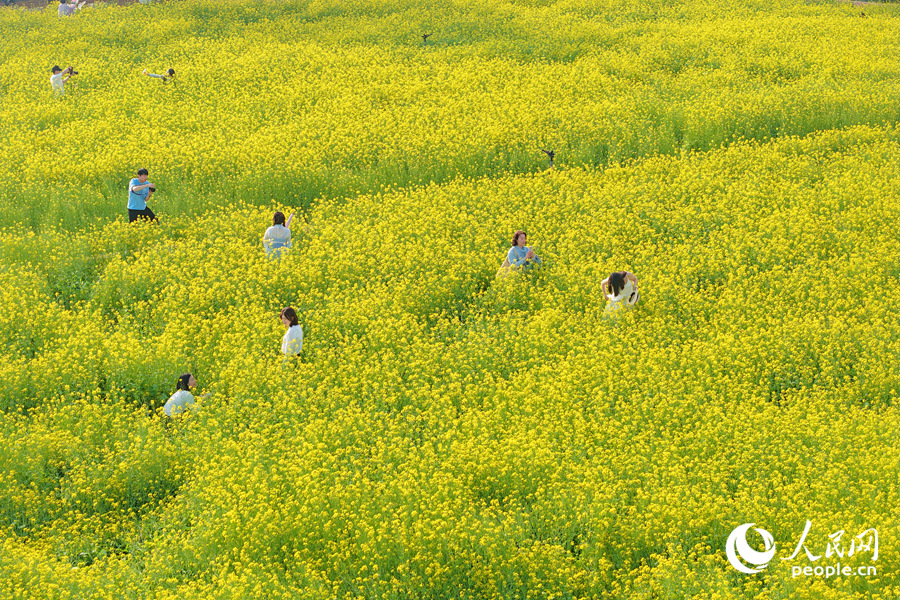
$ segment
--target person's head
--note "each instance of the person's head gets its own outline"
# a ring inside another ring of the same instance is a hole
[[[61,72],[62,70],[58,65],[54,65],[51,70],[53,74],[56,74]]]
[[[514,233],[512,240],[512,246],[516,246],[523,247],[527,241],[527,234],[523,231],[519,230]]]
[[[173,77],[175,74],[175,70],[171,68],[166,71],[166,75],[170,77]]]
[[[284,212],[276,211],[273,216],[273,225],[285,225],[285,217]]]
[[[186,391],[195,387],[196,385],[196,381],[192,374],[188,373],[185,373],[178,378],[176,385],[176,390],[182,390]]]
[[[143,183],[147,181],[148,177],[149,174],[147,169],[142,168],[137,171],[137,176],[140,182]]]
[[[611,273],[608,280],[610,291],[613,296],[618,296],[618,295],[624,287],[626,283],[626,278],[625,271]]]
[[[290,327],[295,325],[299,325],[298,316],[295,310],[291,307],[285,307],[281,312],[280,316],[281,320],[285,327]]]

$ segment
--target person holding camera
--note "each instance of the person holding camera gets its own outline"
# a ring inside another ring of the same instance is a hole
[[[129,186],[129,197],[128,204],[129,222],[132,223],[139,219],[144,219],[158,222],[157,218],[150,208],[147,206],[147,202],[155,191],[155,185],[148,181],[148,170],[143,168],[137,171],[137,177],[131,180]]]
[[[293,217],[293,212],[285,223],[285,217],[283,212],[278,211],[273,214],[273,225],[266,230],[263,240],[263,244],[267,257],[273,259],[280,258],[283,252],[292,247],[291,238],[290,224]]]
[[[512,245],[507,254],[508,267],[519,267],[523,269],[528,269],[541,264],[541,260],[535,253],[532,247],[526,246],[527,240],[527,234],[523,231],[519,230],[514,233],[512,240]]]
[[[70,66],[63,70],[57,65],[54,65],[51,70],[52,74],[50,80],[53,91],[58,95],[64,95],[65,91],[64,84],[73,76],[79,74]]]

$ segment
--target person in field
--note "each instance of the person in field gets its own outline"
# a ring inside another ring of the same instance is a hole
[[[70,2],[67,0],[60,0],[58,8],[58,16],[70,16],[74,14],[76,10],[80,9],[83,6],[84,2],[79,3],[75,1]]]
[[[605,311],[609,313],[615,312],[624,306],[633,306],[639,301],[638,281],[635,275],[628,271],[620,271],[612,273],[605,279],[601,283],[601,287],[608,300]]]
[[[281,312],[280,317],[283,324],[287,329],[283,337],[281,349],[283,354],[287,357],[298,356],[303,349],[303,330],[298,320],[298,316],[295,310],[291,307],[286,307]]]
[[[168,82],[171,78],[174,84],[175,73],[174,69],[171,68],[166,71],[164,75],[149,73],[147,69],[144,69],[142,74],[149,77],[161,79],[164,84]]]
[[[148,170],[142,168],[137,171],[137,177],[131,180],[129,186],[129,195],[128,204],[129,222],[132,223],[139,219],[144,219],[157,222],[159,221],[153,211],[148,207],[147,203],[156,189],[154,184],[148,181]]]
[[[291,238],[290,223],[294,215],[292,213],[285,223],[285,217],[283,213],[279,211],[274,213],[273,218],[273,225],[266,230],[263,239],[263,244],[267,257],[272,258],[280,258],[282,253],[287,249],[292,248]]]
[[[527,246],[527,234],[523,231],[519,230],[514,233],[512,240],[512,245],[498,273],[500,275],[507,273],[513,268],[519,268],[525,270],[530,269],[541,264],[541,259],[535,253],[532,247]]]
[[[194,409],[196,406],[195,399],[190,390],[196,387],[197,382],[191,373],[185,373],[179,377],[176,383],[176,391],[167,401],[164,406],[164,412],[167,417],[172,418],[182,413],[188,408]]]
[[[51,74],[50,81],[53,92],[57,95],[61,96],[65,94],[65,89],[64,85],[73,75],[77,74],[71,66],[63,70],[58,65],[54,65],[51,69]]]

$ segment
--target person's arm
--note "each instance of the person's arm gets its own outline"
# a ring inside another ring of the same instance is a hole
[[[295,213],[291,213],[287,220],[285,227],[286,227],[289,229],[291,221],[292,221],[294,214]]]
[[[626,279],[630,280],[633,284],[634,289],[637,290],[638,286],[638,281],[636,277],[633,273],[629,272],[626,271]]]
[[[268,228],[264,234],[263,243],[264,249],[267,255],[271,253],[272,249],[272,244],[273,240],[270,236],[271,228]]]
[[[609,278],[605,278],[601,283],[601,288],[604,294],[607,298],[610,294],[608,288]]]
[[[141,184],[134,186],[131,187],[131,191],[140,191],[147,188],[152,187],[156,187],[150,182],[146,182],[145,184]]]

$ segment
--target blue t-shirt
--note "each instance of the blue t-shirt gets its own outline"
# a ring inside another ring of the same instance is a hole
[[[133,178],[129,185],[129,192],[128,209],[133,210],[143,210],[147,208],[146,200],[150,192],[148,187],[135,192],[132,188],[135,186],[146,185],[146,181],[143,185],[138,178]]]

